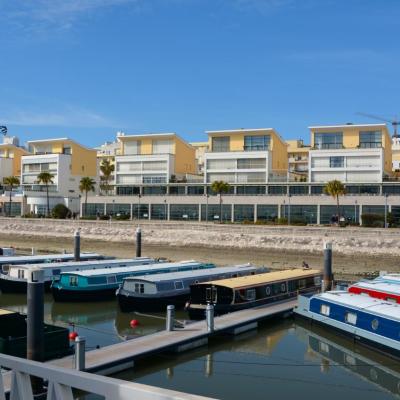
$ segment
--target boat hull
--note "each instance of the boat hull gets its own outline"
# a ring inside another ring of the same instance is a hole
[[[53,297],[56,302],[75,302],[102,301],[109,300],[115,298],[116,288],[112,288],[96,290],[70,290],[60,289],[52,287],[51,290]]]
[[[177,308],[183,308],[185,305],[189,298],[189,293],[183,293],[185,294],[180,294],[158,297],[141,297],[129,296],[122,294],[118,294],[117,297],[120,309],[123,312],[129,312],[136,311],[143,312],[160,312],[165,311],[168,305],[173,305]]]
[[[27,282],[24,280],[20,280],[6,279],[2,276],[0,274],[0,291],[3,293],[26,293],[27,291]],[[45,289],[46,293],[50,291],[51,282],[47,280],[44,284]]]

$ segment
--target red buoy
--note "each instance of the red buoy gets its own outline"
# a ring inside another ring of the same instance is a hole
[[[73,331],[69,333],[69,340],[72,341],[76,341],[74,340],[78,337],[78,333],[74,331]]]
[[[139,325],[139,321],[135,319],[134,319],[130,321],[130,327],[133,328],[137,327]]]

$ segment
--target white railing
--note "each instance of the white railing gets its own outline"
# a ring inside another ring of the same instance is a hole
[[[7,379],[2,379],[8,374],[7,378],[11,378],[10,389],[10,399],[15,400],[34,400],[30,377],[33,376],[41,378],[47,383],[47,400],[73,400],[74,398],[72,389],[76,389],[101,396],[108,400],[130,400],[134,399],[141,400],[206,400],[208,398],[135,383],[64,368],[0,354],[0,366],[12,371],[5,374],[0,375],[0,400],[5,400],[5,391],[7,391]]]

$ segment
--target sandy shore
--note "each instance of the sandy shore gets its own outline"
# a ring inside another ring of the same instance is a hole
[[[279,268],[298,266],[305,260],[310,266],[322,267],[322,244],[325,239],[333,242],[335,272],[341,276],[348,275],[357,275],[380,270],[400,271],[398,259],[400,252],[400,248],[397,244],[400,230],[396,229],[339,228],[321,227],[287,227],[208,224],[204,223],[140,221],[143,234],[143,254],[155,257],[165,257],[172,260],[195,259],[214,262],[220,265],[249,262]],[[72,221],[1,219],[0,245],[13,245],[20,249],[27,250],[34,246],[37,250],[50,251],[72,250],[72,234],[78,227],[81,231],[83,250],[94,251],[119,257],[129,257],[134,255],[135,251],[134,241],[137,224],[129,222]]]

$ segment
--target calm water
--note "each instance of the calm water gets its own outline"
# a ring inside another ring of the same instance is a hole
[[[114,376],[118,378],[222,399],[261,399],[278,397],[285,399],[300,395],[333,399],[352,399],[360,394],[365,399],[391,399],[400,395],[400,368],[399,363],[331,334],[328,330],[312,327],[305,322],[289,319],[285,320],[271,320],[256,331],[236,337],[223,337],[214,340],[206,347],[180,355],[166,354],[138,362],[134,368]],[[45,310],[46,321],[63,325],[74,323],[79,334],[87,338],[88,347],[102,346],[154,332],[164,328],[163,315],[149,316],[119,313],[115,302],[71,304],[53,303],[50,295],[46,295]],[[25,295],[0,295],[0,307],[26,312]],[[129,321],[134,318],[140,320],[140,326],[135,329],[129,328]],[[185,318],[184,313],[179,313],[178,318]],[[87,395],[85,400],[95,398]]]

